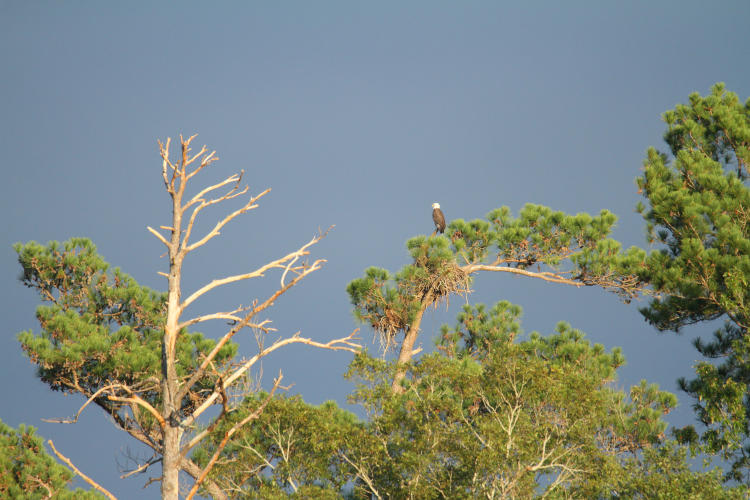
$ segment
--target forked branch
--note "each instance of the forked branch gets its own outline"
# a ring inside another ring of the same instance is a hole
[[[206,369],[216,356],[222,347],[238,332],[250,324],[250,321],[260,312],[274,303],[276,299],[300,281],[309,274],[320,268],[324,261],[320,260],[314,263],[300,274],[292,281],[284,287],[279,289],[270,297],[260,305],[255,305],[250,312],[220,339],[188,381],[179,391],[178,396],[180,398],[184,397],[190,389],[204,374]],[[201,321],[202,317],[196,320]],[[263,321],[261,325],[266,324]]]
[[[186,236],[183,244],[182,251],[186,253],[190,252],[201,246],[216,236],[220,234],[219,232],[223,226],[238,216],[259,206],[255,202],[263,196],[270,192],[270,188],[248,200],[246,205],[228,215],[217,223],[211,231],[198,241],[190,245],[187,245],[187,238],[192,230],[192,225],[197,214],[203,208],[215,202],[223,201],[234,197],[235,196],[229,196],[208,202],[203,203],[197,207],[194,211],[189,224],[186,230]],[[245,189],[239,193],[236,193],[237,196],[244,193],[248,190]]]
[[[282,269],[287,270],[289,262],[303,256],[309,255],[308,248],[317,243],[326,235],[328,231],[313,237],[309,242],[297,250],[279,259],[270,262],[251,272],[247,273],[214,280],[193,293],[181,303],[181,312],[193,302],[206,293],[218,287],[232,283],[245,280],[259,277],[263,277],[266,272],[272,269]],[[306,270],[306,275],[318,263],[322,264],[326,260],[318,260],[311,267]]]

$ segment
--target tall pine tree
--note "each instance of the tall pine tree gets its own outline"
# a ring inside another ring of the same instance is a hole
[[[733,465],[728,478],[750,483],[750,326],[750,193],[748,187],[750,156],[750,99],[743,106],[736,94],[726,91],[723,84],[716,84],[708,96],[690,95],[689,102],[663,114],[668,129],[664,136],[670,154],[649,149],[638,185],[648,204],[638,206],[647,222],[650,239],[662,248],[648,257],[648,279],[662,296],[655,299],[642,311],[648,321],[661,330],[679,331],[684,326],[704,321],[723,320],[724,326],[715,331],[711,340],[695,339],[694,346],[707,359],[696,364],[694,379],[680,379],[681,388],[693,397],[696,414],[703,427],[699,429],[688,427],[681,432],[681,437],[694,443],[702,442],[709,453],[719,453]]]

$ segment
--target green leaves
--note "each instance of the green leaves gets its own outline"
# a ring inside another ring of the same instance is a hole
[[[355,444],[360,445],[364,440],[363,426],[353,414],[341,409],[331,400],[319,406],[308,405],[298,396],[290,397],[283,396],[272,399],[253,425],[244,427],[223,451],[222,459],[213,472],[215,479],[227,491],[242,491],[241,498],[288,498],[288,493],[293,498],[337,498],[351,477],[351,469],[345,458]],[[260,393],[247,398],[216,430],[209,441],[192,457],[203,466],[227,429],[253,411],[267,395]]]
[[[357,491],[367,496],[429,498],[532,498],[543,494],[556,498],[610,498],[613,491],[628,491],[629,498],[652,498],[651,494],[671,492],[679,499],[709,491],[728,497],[716,473],[706,474],[689,471],[684,451],[666,440],[664,416],[676,406],[676,397],[645,381],[625,393],[612,388],[616,370],[626,362],[618,348],[608,352],[601,345],[588,342],[582,333],[561,322],[553,335],[530,334],[527,340],[517,341],[520,331],[520,307],[500,301],[491,308],[481,305],[465,307],[454,327],[443,327],[438,352],[424,356],[409,365],[410,377],[403,394],[392,392],[389,381],[395,365],[361,354],[355,359],[347,376],[358,382],[351,400],[363,405],[371,419],[366,427],[371,439],[361,438],[358,450],[349,448],[349,456],[359,457],[352,471],[357,477]],[[673,473],[685,479],[682,485],[670,480]]]

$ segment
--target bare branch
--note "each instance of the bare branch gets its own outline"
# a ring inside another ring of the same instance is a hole
[[[471,264],[461,267],[461,269],[468,274],[481,271],[506,272],[541,279],[547,281],[571,285],[578,287],[585,286],[585,283],[564,277],[558,274],[550,272],[533,272],[522,269],[502,266],[498,266],[479,264]]]
[[[70,460],[59,452],[55,447],[51,439],[47,441],[49,445],[58,458],[62,461],[67,465],[77,474],[93,487],[102,493],[111,500],[117,500],[115,496],[107,490],[101,486],[92,479],[79,470]]]
[[[193,318],[178,325],[178,328],[181,329],[192,325],[198,323],[216,319],[226,319],[238,323],[244,319],[234,313],[243,309],[239,308],[237,310],[230,312],[221,312],[204,315]],[[264,324],[271,321],[267,320],[259,324],[249,323],[244,325],[253,328],[259,328],[269,332],[269,329],[263,327]]]
[[[159,412],[155,409],[149,403],[144,400],[139,396],[126,388],[131,394],[131,397],[107,396],[109,400],[121,402],[133,403],[143,407],[156,418],[162,428],[164,428],[166,424],[165,420]]]
[[[327,230],[326,233],[316,236],[306,244],[299,249],[281,258],[268,263],[252,272],[214,280],[201,288],[189,296],[180,306],[182,311],[198,298],[214,288],[235,282],[264,276],[264,273],[271,269],[277,268],[284,269],[287,262],[299,256],[309,255],[308,248],[321,240],[327,234]],[[316,264],[327,262],[324,260],[318,260],[312,267]]]
[[[248,325],[252,318],[260,312],[274,303],[277,298],[309,274],[320,268],[323,261],[316,261],[313,265],[300,274],[285,287],[278,290],[270,297],[259,306],[254,306],[252,310],[238,323],[218,341],[212,350],[194,373],[186,384],[182,387],[178,393],[178,398],[181,399],[200,378],[204,375],[206,367],[210,364],[220,350],[235,334]]]
[[[281,370],[274,383],[273,387],[266,398],[256,410],[236,424],[228,431],[225,434],[218,447],[199,477],[194,484],[185,500],[191,500],[196,493],[200,485],[205,479],[207,475],[213,467],[216,461],[231,437],[242,427],[249,422],[258,418],[271,399],[278,388],[283,377]]]
[[[168,192],[173,195],[175,194],[174,186],[175,176],[179,169],[169,160],[169,150],[171,142],[171,138],[168,137],[165,144],[160,141],[158,141],[161,156],[163,160],[162,171],[162,175]],[[171,179],[168,178],[167,171],[167,165],[172,169],[172,174]]]
[[[147,229],[153,234],[163,243],[169,248],[170,245],[168,241],[157,231],[151,227],[147,225]]]
[[[230,193],[237,189],[242,177],[244,170],[242,170],[240,174],[234,174],[223,181],[214,185],[205,188],[195,195],[188,203],[183,206],[183,210],[185,210],[196,203],[204,201],[203,198],[204,195],[225,185],[231,183],[235,183],[235,186]]]
[[[211,239],[218,235],[221,228],[236,217],[248,211],[258,207],[254,203],[260,198],[269,192],[271,189],[266,189],[265,191],[251,198],[246,205],[230,214],[216,224],[213,229],[200,240],[182,249],[186,253],[192,251],[201,246]]]
[[[148,460],[143,464],[132,470],[120,476],[120,479],[124,479],[131,476],[144,471],[149,467],[157,463],[161,462],[161,457],[153,457]]]
[[[370,489],[371,493],[375,495],[376,498],[382,500],[382,497],[374,486],[373,482],[367,473],[361,467],[357,465],[351,460],[343,453],[339,455],[357,471],[357,475],[367,484]]]
[[[107,390],[111,389],[116,385],[109,385],[103,387],[98,390],[88,398],[86,402],[81,406],[75,416],[71,419],[41,419],[42,421],[50,423],[60,423],[71,424],[76,423],[80,415],[84,409],[102,393]]]
[[[44,500],[49,500],[53,498],[53,491],[51,487],[48,483],[43,482],[42,480],[35,476],[29,476],[33,481],[37,483],[47,491],[47,495]]]
[[[204,156],[201,160],[200,164],[194,171],[187,175],[186,180],[188,180],[194,176],[204,168],[214,162],[218,160],[219,158],[215,156],[216,151],[212,151],[212,152]],[[207,149],[205,144],[200,151],[188,162],[191,163],[197,158],[206,153]]]
[[[235,186],[229,191],[221,197],[206,201],[197,195],[181,209],[184,211],[194,204],[200,202],[198,206],[193,209],[191,216],[187,225],[181,246],[184,249],[188,247],[189,238],[192,233],[194,223],[199,213],[206,207],[241,196],[248,192],[249,187],[245,186],[242,190],[238,191],[239,187],[239,183],[244,172],[244,169],[239,176],[234,175],[222,182],[207,189],[210,190],[230,182],[235,182]],[[265,192],[250,200],[247,205],[251,205],[264,194],[270,191],[268,188]],[[254,205],[246,210],[256,207],[258,205]],[[190,250],[184,250],[186,254]]]
[[[203,485],[208,492],[210,497],[216,500],[226,500],[228,497],[227,493],[221,488],[218,487],[215,482],[210,479],[205,479]],[[202,472],[202,469],[192,461],[188,459],[183,459],[181,463],[181,469],[196,480]]]
[[[356,335],[360,329],[358,328],[346,337],[329,341],[325,343],[316,342],[308,338],[299,337],[299,331],[291,337],[277,340],[270,346],[263,349],[236,369],[230,376],[226,378],[224,385],[225,388],[231,385],[256,363],[260,359],[281,347],[295,343],[300,343],[324,349],[333,350],[345,350],[356,354],[361,351],[361,346],[353,341],[359,339]],[[182,422],[181,426],[190,426],[220,395],[219,391],[214,391],[191,415]]]

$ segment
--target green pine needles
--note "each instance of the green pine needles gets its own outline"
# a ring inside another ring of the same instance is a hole
[[[692,426],[682,430],[680,437],[694,444],[701,442],[708,453],[719,453],[733,464],[727,477],[750,483],[750,340],[748,333],[750,317],[750,191],[747,186],[750,161],[750,99],[743,106],[736,94],[726,91],[723,84],[716,84],[707,96],[691,94],[688,104],[680,105],[662,116],[668,127],[664,136],[670,155],[649,148],[638,185],[647,202],[638,206],[646,221],[650,240],[661,246],[662,250],[649,254],[647,278],[663,297],[654,300],[642,311],[647,320],[661,330],[679,331],[684,325],[724,318],[725,325],[715,332],[712,340],[695,339],[696,349],[709,360],[696,364],[696,376],[693,380],[681,379],[681,387],[694,398],[696,413],[704,428],[696,431]]]

